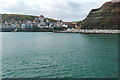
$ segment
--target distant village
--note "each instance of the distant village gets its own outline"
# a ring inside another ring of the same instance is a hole
[[[96,9],[92,9],[86,17],[86,18],[81,21],[69,22],[65,22],[61,20],[55,20],[51,18],[47,18],[42,15],[38,16],[25,15],[11,14],[0,14],[0,31],[5,32],[17,32],[21,31],[36,32],[43,32],[41,31],[48,32],[57,32],[78,33],[120,33],[120,19],[119,14],[120,10],[120,6],[117,5],[120,5],[120,1],[118,0],[114,0],[109,2],[104,3],[101,7]]]
[[[69,22],[64,22],[61,20],[56,20],[56,22],[50,22],[49,19],[46,18],[42,15],[38,16],[36,16],[34,20],[17,21],[13,19],[9,20],[11,21],[6,21],[2,22],[2,26],[4,26],[1,28],[5,28],[9,29],[7,28],[18,29],[24,30],[27,29],[40,29],[51,28],[51,29],[55,28],[59,28],[66,29],[66,31],[69,27],[70,29],[75,28],[80,28],[77,24],[77,22],[67,23]]]

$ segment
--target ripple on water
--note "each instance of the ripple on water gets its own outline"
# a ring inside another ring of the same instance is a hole
[[[117,47],[118,42],[116,41],[117,40],[117,35],[101,34],[74,34],[67,34],[39,33],[33,33],[29,32],[31,33],[10,33],[4,34],[3,39],[3,43],[5,43],[3,47],[3,66],[2,64],[3,70],[3,77],[20,78],[49,78],[69,78],[67,77],[74,78],[87,78],[91,77],[95,78],[102,77],[100,78],[113,77],[111,78],[117,77],[118,63],[117,56],[118,56],[117,52],[118,46]]]

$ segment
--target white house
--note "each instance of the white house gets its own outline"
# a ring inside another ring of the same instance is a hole
[[[11,26],[11,28],[16,28],[17,26],[17,24],[12,23]]]
[[[21,25],[21,29],[25,29],[25,24],[23,22]]]
[[[26,22],[25,27],[26,28],[32,28],[33,26],[31,21],[27,21],[29,22]]]
[[[45,20],[44,16],[40,15],[42,16],[37,16],[35,19],[38,24],[38,27],[41,28],[42,28],[46,25],[44,21]]]
[[[46,26],[49,27],[49,21],[50,20],[46,19]]]
[[[69,26],[67,24],[63,24],[63,27],[66,28]]]
[[[38,28],[43,28],[45,27],[40,24],[38,24]]]
[[[53,28],[54,26],[53,22],[52,24],[51,22],[49,25],[49,28]]]

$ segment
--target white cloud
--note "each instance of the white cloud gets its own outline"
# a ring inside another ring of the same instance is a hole
[[[25,14],[36,15],[40,15],[42,14],[46,16],[47,17],[49,17],[57,19],[61,19],[67,21],[72,21],[81,20],[86,17],[89,12],[91,9],[100,7],[102,4],[110,0],[4,0],[2,1],[0,0],[0,13],[10,13]]]

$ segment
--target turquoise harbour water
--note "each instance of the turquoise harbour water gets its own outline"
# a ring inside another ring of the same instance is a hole
[[[81,34],[63,33],[59,33],[39,32],[4,32],[0,34],[2,37],[2,77],[5,78],[117,78],[118,76],[118,35],[116,34]]]

